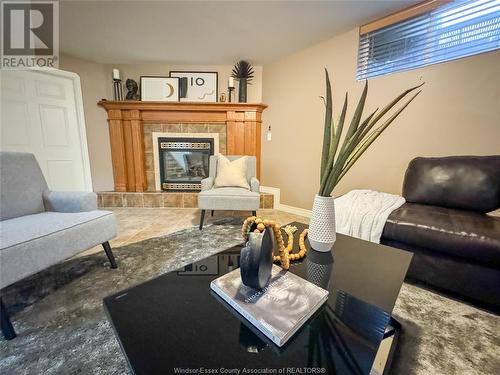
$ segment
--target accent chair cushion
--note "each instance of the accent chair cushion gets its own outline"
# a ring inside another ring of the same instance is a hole
[[[243,156],[235,160],[231,161],[228,158],[221,154],[218,155],[217,172],[214,183],[214,188],[229,187],[238,187],[248,189],[250,189],[249,183],[247,177],[247,162],[248,156]]]
[[[211,189],[205,191],[201,191],[198,195],[198,206],[200,209],[215,210],[246,210],[251,211],[258,210],[260,203],[260,194],[244,188],[226,187],[221,188]]]

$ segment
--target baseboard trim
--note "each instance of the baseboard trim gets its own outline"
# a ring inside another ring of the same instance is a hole
[[[305,209],[284,204],[281,204],[280,199],[281,199],[280,194],[280,190],[279,188],[264,186],[260,186],[260,192],[273,194],[274,198],[274,209],[285,212],[290,213],[301,216],[307,217],[311,217],[311,210]]]
[[[279,205],[278,206],[278,210],[293,214],[310,218],[311,216],[311,210],[308,210],[288,205],[281,204]]]

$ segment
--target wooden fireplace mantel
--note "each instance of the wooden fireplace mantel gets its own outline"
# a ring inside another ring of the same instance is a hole
[[[232,155],[252,155],[257,157],[257,176],[260,177],[261,129],[262,122],[261,115],[267,105],[263,104],[239,103],[205,103],[181,102],[128,101],[113,101],[101,100],[98,104],[107,110],[111,148],[115,191],[128,191],[143,192],[146,188],[145,164],[143,123],[167,124],[184,123],[221,123],[226,124],[227,140],[227,154]]]

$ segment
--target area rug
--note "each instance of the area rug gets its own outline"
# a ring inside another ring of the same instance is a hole
[[[66,261],[6,289],[3,295],[5,303],[9,308],[19,337],[10,341],[0,340],[0,374],[130,374],[129,369],[102,308],[102,299],[106,296],[183,266],[241,243],[239,220],[224,219],[206,227],[203,231],[193,228],[117,248],[115,252],[119,268],[115,270],[109,269],[104,253],[99,253]],[[403,333],[399,343],[392,374],[500,374],[500,317],[412,285],[404,284],[394,312],[403,325]]]

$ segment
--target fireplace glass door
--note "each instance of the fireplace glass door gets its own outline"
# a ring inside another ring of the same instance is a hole
[[[197,191],[201,190],[201,180],[209,176],[209,158],[213,153],[213,139],[209,138],[166,138],[162,137],[158,139],[159,145],[159,159],[161,183],[162,190],[173,191]]]

